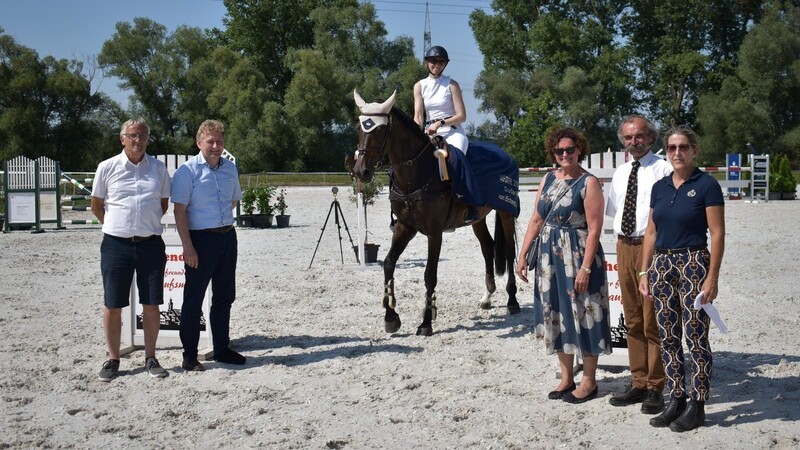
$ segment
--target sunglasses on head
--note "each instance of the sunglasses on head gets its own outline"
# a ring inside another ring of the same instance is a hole
[[[564,151],[565,152],[570,155],[574,154],[576,150],[576,146],[569,146],[571,147],[558,148],[554,148],[553,152],[557,155],[562,155]]]

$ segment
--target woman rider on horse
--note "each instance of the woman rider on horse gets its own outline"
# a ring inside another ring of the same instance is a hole
[[[462,125],[466,119],[466,113],[460,86],[457,82],[443,74],[445,68],[449,61],[448,53],[442,46],[433,46],[426,52],[425,61],[429,75],[415,84],[413,89],[414,99],[414,120],[428,135],[435,135],[441,128],[441,133],[448,145],[457,149],[466,155],[468,148],[469,142]],[[470,206],[464,222],[471,222],[477,220],[478,214],[476,207]]]

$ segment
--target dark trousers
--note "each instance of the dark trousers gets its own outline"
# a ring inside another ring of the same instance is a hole
[[[648,274],[652,294],[655,298],[656,309],[663,349],[662,357],[667,376],[671,398],[687,397],[684,384],[687,377],[684,362],[682,339],[685,339],[690,355],[690,374],[689,382],[692,400],[706,401],[710,394],[710,380],[713,362],[708,336],[710,318],[703,309],[697,310],[693,307],[694,300],[701,289],[706,277],[710,256],[707,250],[670,255],[656,254]]]
[[[653,389],[660,392],[663,388],[665,383],[665,371],[662,361],[661,341],[656,317],[654,301],[643,297],[639,290],[638,286],[642,255],[642,246],[630,244],[619,240],[617,244],[620,289],[622,296],[622,303],[627,333],[628,354],[633,387],[641,389]]]
[[[200,322],[205,294],[210,281],[212,294],[209,320],[211,329],[214,352],[224,352],[229,346],[229,333],[230,311],[235,299],[235,277],[238,248],[238,244],[235,228],[225,233],[217,233],[201,231],[190,231],[192,243],[198,255],[198,268],[192,268],[185,265],[186,272],[183,303],[181,311],[180,336],[183,347],[183,359],[193,359],[197,357],[200,332]]]

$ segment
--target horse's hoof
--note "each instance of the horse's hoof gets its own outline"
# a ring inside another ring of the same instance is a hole
[[[400,329],[401,325],[401,321],[398,315],[394,320],[390,321],[386,321],[384,322],[385,326],[385,331],[388,333],[395,333]]]
[[[425,327],[419,326],[416,332],[417,337],[418,336],[431,336],[433,335],[433,331],[431,327]]]
[[[479,307],[484,310],[487,310],[491,309],[491,302],[489,301],[482,301],[481,303],[480,301]]]
[[[521,309],[519,305],[517,304],[515,305],[509,305],[507,306],[509,314],[513,315],[521,312]]]

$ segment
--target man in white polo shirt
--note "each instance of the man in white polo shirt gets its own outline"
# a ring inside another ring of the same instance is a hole
[[[100,163],[94,178],[91,202],[92,211],[101,223],[104,235],[101,247],[101,271],[103,279],[105,309],[103,321],[108,359],[103,365],[98,377],[100,381],[109,382],[118,375],[120,362],[121,322],[122,309],[128,306],[131,283],[135,272],[140,302],[143,308],[143,324],[145,343],[145,371],[155,379],[168,376],[155,357],[155,349],[160,323],[160,306],[163,302],[163,284],[166,261],[165,244],[161,237],[162,231],[161,218],[167,210],[170,192],[170,180],[165,164],[145,152],[149,143],[149,126],[142,118],[128,120],[121,126],[120,139],[123,149],[121,153]]]

